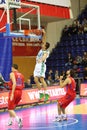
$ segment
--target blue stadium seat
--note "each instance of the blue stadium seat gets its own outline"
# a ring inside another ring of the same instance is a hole
[[[83,56],[83,52],[86,51],[87,51],[87,35],[86,33],[84,34],[76,34],[69,37],[70,36],[62,37],[61,40],[60,44],[59,42],[58,42],[55,48],[50,56],[50,58],[48,58],[47,63],[49,69],[51,67],[53,70],[58,69],[59,72],[61,72],[66,69],[65,66],[65,60],[68,53],[71,52],[74,58],[75,57],[78,55]],[[85,11],[84,10],[82,14],[78,16],[78,18],[81,24],[83,19],[86,15],[86,19],[87,17],[87,7]],[[81,63],[79,67],[80,69],[79,77],[83,77],[83,66]]]

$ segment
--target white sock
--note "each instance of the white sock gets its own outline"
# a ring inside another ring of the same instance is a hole
[[[67,117],[67,115],[66,114],[62,114],[63,117]]]
[[[43,91],[41,90],[39,90],[39,93],[43,93]]]
[[[61,118],[63,116],[59,115],[58,114],[58,118]]]
[[[48,91],[46,90],[45,89],[44,94],[48,94]]]
[[[19,121],[19,117],[17,116],[16,115],[15,119],[18,123]]]
[[[12,122],[12,117],[10,117],[9,120],[9,122]]]

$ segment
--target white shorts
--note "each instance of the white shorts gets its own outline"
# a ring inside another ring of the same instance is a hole
[[[34,77],[37,77],[35,76],[40,77],[44,77],[45,79],[46,66],[46,64],[44,63],[36,63],[34,71]]]

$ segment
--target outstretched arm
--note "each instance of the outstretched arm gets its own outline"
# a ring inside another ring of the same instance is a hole
[[[46,33],[44,29],[42,29],[42,43],[46,43]]]

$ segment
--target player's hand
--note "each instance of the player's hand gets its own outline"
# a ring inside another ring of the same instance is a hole
[[[59,80],[62,80],[63,78],[63,76],[60,76]]]
[[[45,34],[46,33],[44,29],[42,29],[42,33]]]
[[[14,94],[12,93],[11,93],[10,98],[11,102],[14,98]]]

